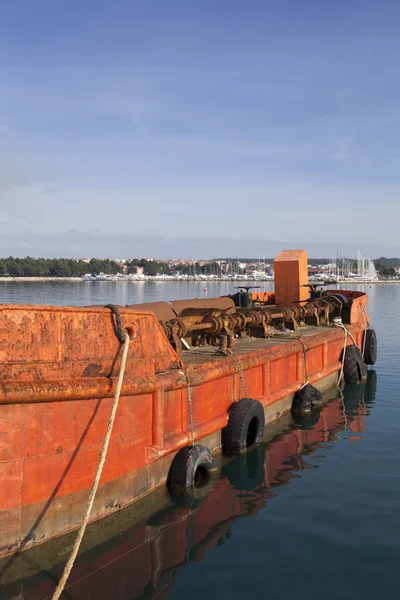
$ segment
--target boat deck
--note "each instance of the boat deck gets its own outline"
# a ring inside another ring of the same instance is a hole
[[[267,338],[257,337],[246,337],[242,339],[236,339],[233,354],[237,356],[282,345],[288,343],[301,339],[306,339],[333,329],[332,326],[313,326],[307,325],[295,331],[278,333]],[[211,362],[220,362],[222,355],[217,346],[204,345],[206,346],[195,347],[188,350],[184,348],[181,357],[182,361],[188,366],[196,366]]]

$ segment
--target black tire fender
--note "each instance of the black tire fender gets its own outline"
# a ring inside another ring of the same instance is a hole
[[[346,347],[345,352],[343,369],[343,373],[346,383],[355,384],[366,381],[368,371],[361,353],[359,349],[356,345],[350,345]]]
[[[179,450],[172,462],[168,476],[167,485],[171,493],[191,498],[200,499],[206,496],[211,488],[214,484],[219,472],[217,465],[210,451],[206,446],[198,445],[194,446],[187,446]]]
[[[374,365],[376,361],[378,348],[377,343],[377,338],[376,333],[374,329],[367,329],[364,334],[363,344],[364,350],[364,360],[365,364],[370,365]]]
[[[292,403],[292,413],[296,414],[300,414],[311,413],[313,409],[321,406],[323,402],[323,398],[322,393],[308,382],[300,388],[294,395]]]
[[[259,401],[248,398],[244,398],[239,401],[232,404],[229,409],[229,418],[227,426],[222,431],[222,448],[224,453],[230,455],[238,455],[244,452],[250,447],[262,441],[264,433],[265,421],[264,410],[262,405]]]

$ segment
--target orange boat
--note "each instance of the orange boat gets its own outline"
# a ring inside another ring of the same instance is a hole
[[[360,386],[358,393],[344,391],[344,398],[333,398],[322,409],[315,423],[304,428],[292,423],[290,416],[284,416],[265,431],[264,444],[246,455],[224,465],[219,480],[202,503],[194,508],[189,505],[175,506],[161,490],[151,496],[146,515],[136,509],[138,503],[112,516],[90,526],[84,541],[85,547],[77,562],[64,593],[76,600],[85,600],[91,596],[99,600],[119,598],[167,598],[176,585],[178,572],[190,563],[203,560],[208,549],[229,542],[232,527],[240,517],[256,515],[277,495],[277,488],[298,480],[298,472],[314,467],[316,459],[323,467],[323,455],[314,453],[321,447],[327,452],[327,444],[337,441],[342,431],[347,430],[347,440],[352,443],[361,438],[366,428],[366,422],[375,394],[375,372],[371,371],[366,386]],[[74,540],[72,533],[47,545],[32,548],[30,552],[21,554],[15,562],[8,561],[3,574],[3,592],[6,598],[17,598],[22,588],[25,600],[40,600],[51,597],[54,589],[54,581],[65,561],[65,555]],[[55,544],[49,551],[44,546]],[[312,455],[311,464],[307,457]]]
[[[373,363],[376,356],[376,337],[369,325],[366,294],[355,291],[318,291],[308,286],[306,251],[282,251],[275,260],[275,293],[260,293],[244,290],[225,298],[155,303],[125,307],[61,307],[30,305],[0,305],[0,557],[37,545],[79,527],[93,483],[108,426],[112,433],[90,519],[100,519],[139,499],[167,482],[173,492],[199,496],[219,473],[213,456],[218,453],[239,454],[261,441],[265,425],[291,409],[311,411],[320,404],[319,392],[334,387],[341,377],[357,383],[366,377],[365,363]],[[110,420],[117,397],[120,405]]]

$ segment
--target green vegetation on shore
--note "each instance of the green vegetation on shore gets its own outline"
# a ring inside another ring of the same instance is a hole
[[[400,264],[400,259],[396,258],[390,258],[382,257],[374,261],[375,267],[378,273],[382,277],[386,277],[391,278],[396,276],[396,269]]]
[[[190,275],[201,274],[210,274],[221,275],[221,267],[217,262],[211,261],[204,264],[197,262],[179,265],[179,269],[165,261],[145,259],[134,259],[123,264],[112,260],[92,259],[88,262],[81,260],[60,258],[56,259],[32,258],[33,257],[19,258],[9,257],[0,259],[0,277],[77,277],[93,273],[116,274],[122,272],[124,265],[129,274],[135,274],[138,267],[143,269],[143,274],[153,276],[159,274],[173,275],[177,273]]]
[[[0,277],[8,276],[13,277],[78,277],[86,274],[102,272],[106,274],[113,274],[121,271],[120,265],[112,260],[91,259],[89,262],[79,261],[72,259],[55,259],[33,258],[29,257],[23,258],[0,258]]]
[[[126,263],[128,269],[128,273],[132,274],[136,273],[137,267],[142,268],[145,275],[153,276],[159,274],[174,275],[178,274],[185,275],[189,275],[212,274],[218,276],[222,275],[222,269],[220,264],[215,261],[202,261],[202,263],[195,261],[184,263],[178,265],[170,263],[166,261],[151,260],[142,258],[143,259],[134,259]],[[238,260],[233,260],[230,267],[235,271],[238,270]]]
[[[164,261],[144,258],[131,260],[124,262],[107,259],[99,259],[83,260],[59,258],[51,259],[26,257],[22,258],[7,257],[9,258],[0,258],[0,277],[80,277],[86,274],[96,273],[113,274],[124,272],[130,274],[136,274],[138,270],[142,270],[143,274],[148,276],[163,275],[211,275],[220,276],[225,273],[239,273],[243,275],[252,272],[250,259],[224,259],[204,261],[177,260],[171,261]],[[382,257],[374,261],[376,269],[381,277],[392,278],[396,276],[396,267],[400,266],[400,259]],[[343,268],[344,261],[356,272],[357,262],[345,259],[338,259],[338,269]],[[320,266],[328,263],[328,259],[309,259],[309,264],[313,266]],[[266,265],[273,263],[273,259],[269,259],[262,265],[258,264],[258,269],[264,271]],[[254,259],[253,266],[257,264],[258,260]]]

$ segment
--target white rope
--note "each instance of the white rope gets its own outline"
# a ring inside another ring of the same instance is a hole
[[[364,332],[362,348],[362,354],[364,358],[365,348],[366,336],[366,332],[368,328],[368,326],[366,314],[363,304],[360,304],[364,319]]]
[[[342,322],[333,322],[336,327],[340,327],[341,328],[345,331],[344,346],[342,358],[342,362],[337,383],[338,388],[340,389],[339,387],[342,380],[343,376],[345,357],[347,345],[347,339],[348,335],[350,335],[354,343],[355,343],[353,336],[351,334]]]
[[[120,370],[113,402],[111,413],[98,464],[94,480],[86,507],[83,516],[81,525],[72,550],[65,567],[63,574],[53,595],[51,600],[58,600],[63,591],[75,561],[86,529],[93,505],[106,457],[112,430],[118,406],[122,384],[126,366],[130,339],[128,334],[124,332],[124,346]]]

